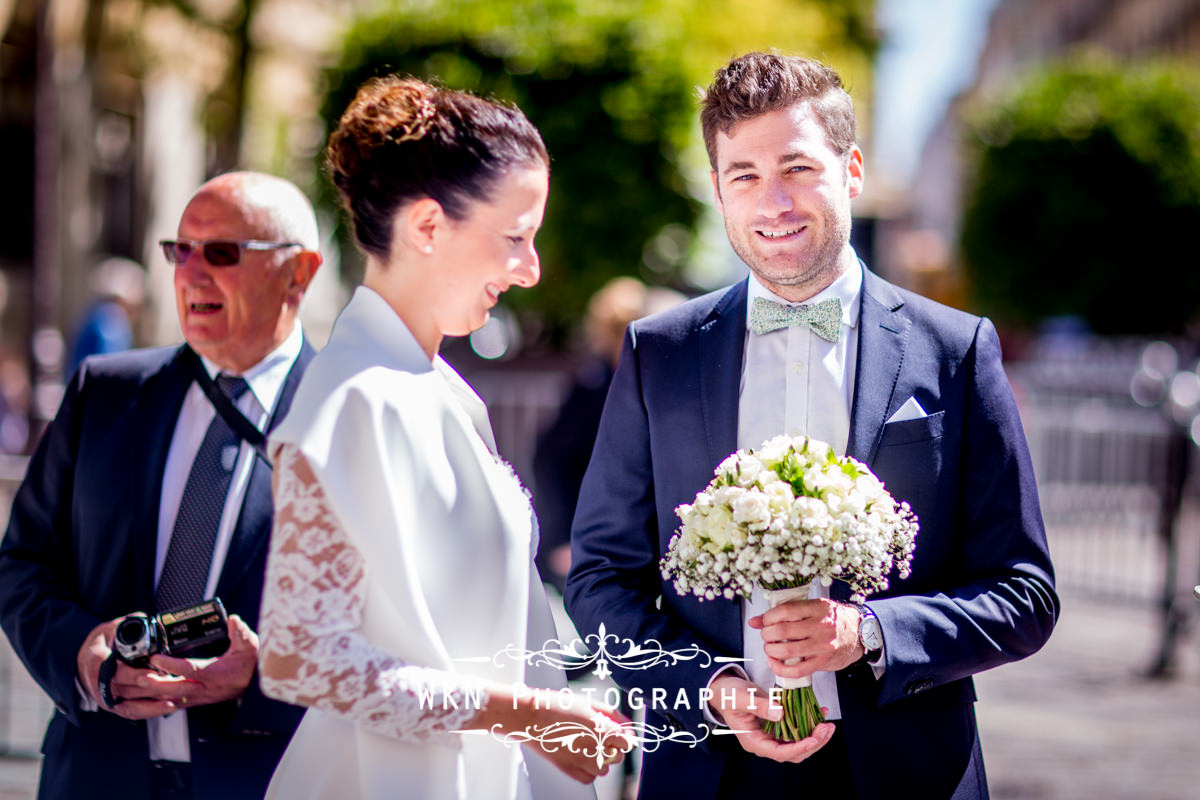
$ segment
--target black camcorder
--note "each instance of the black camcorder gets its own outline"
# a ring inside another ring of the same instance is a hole
[[[136,667],[147,667],[150,656],[160,653],[178,657],[201,658],[221,655],[228,649],[229,643],[226,612],[219,598],[212,599],[164,612],[154,616],[140,613],[127,616],[119,623],[114,636],[113,650],[122,661]]]
[[[148,668],[151,656],[158,654],[186,658],[208,658],[223,655],[230,646],[227,623],[227,613],[219,597],[152,615],[137,613],[125,617],[118,624],[114,637],[111,654],[101,667],[99,685],[101,698],[106,706],[113,707],[122,701],[112,695],[111,684],[118,660],[136,668]]]

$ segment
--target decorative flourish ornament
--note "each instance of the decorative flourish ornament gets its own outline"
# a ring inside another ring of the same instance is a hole
[[[692,749],[711,735],[735,735],[744,731],[721,728],[713,729],[702,723],[698,733],[665,726],[656,726],[641,722],[632,721],[622,724],[618,731],[598,720],[591,726],[576,722],[559,722],[544,726],[538,725],[530,726],[524,730],[503,733],[498,725],[489,730],[463,730],[455,732],[464,735],[490,735],[507,744],[522,744],[535,742],[547,752],[555,752],[564,748],[573,753],[581,753],[595,760],[600,767],[613,762],[618,753],[628,753],[636,746],[642,748],[644,752],[653,752],[666,742],[682,744]]]
[[[597,632],[582,639],[574,639],[565,645],[556,639],[547,640],[540,650],[530,650],[511,646],[496,654],[491,660],[498,665],[504,659],[521,660],[529,666],[548,666],[563,670],[580,670],[595,664],[593,674],[602,681],[612,674],[609,664],[627,670],[643,670],[662,665],[673,666],[685,661],[696,660],[698,666],[705,667],[715,662],[724,662],[744,659],[715,658],[695,644],[678,650],[665,650],[657,640],[652,639],[640,644],[629,638],[623,638],[608,632],[602,622]],[[484,659],[456,659],[475,661]]]

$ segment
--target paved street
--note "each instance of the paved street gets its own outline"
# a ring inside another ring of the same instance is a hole
[[[31,759],[0,758],[0,800],[30,800],[35,797],[39,762]]]
[[[980,698],[978,713],[984,753],[994,800],[1195,800],[1200,794],[1200,640],[1194,633],[1180,642],[1177,675],[1171,680],[1148,680],[1141,674],[1157,653],[1159,631],[1154,610],[1107,604],[1099,605],[1068,594],[1060,623],[1046,648],[1028,660],[977,676]]]

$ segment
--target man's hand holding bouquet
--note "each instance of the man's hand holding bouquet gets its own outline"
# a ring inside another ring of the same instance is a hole
[[[775,436],[756,449],[736,451],[717,467],[713,481],[692,502],[675,509],[682,523],[659,566],[681,595],[691,593],[704,600],[750,598],[756,585],[764,590],[773,609],[784,603],[809,597],[809,584],[818,580],[828,586],[836,579],[849,584],[852,603],[862,603],[867,594],[885,589],[893,569],[904,579],[909,573],[919,523],[907,503],[897,503],[865,465],[851,458],[838,456],[828,444],[802,436]],[[765,730],[779,741],[796,742],[807,738],[824,718],[808,677],[776,677],[781,688],[782,719],[762,722]],[[785,656],[786,646],[768,645],[773,672],[790,671],[797,659],[776,659],[772,653]],[[762,630],[780,621],[768,611],[756,624]]]

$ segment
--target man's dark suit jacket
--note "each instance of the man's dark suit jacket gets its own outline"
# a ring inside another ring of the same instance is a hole
[[[864,269],[857,364],[847,454],[867,463],[897,498],[909,501],[921,520],[912,573],[905,581],[892,576],[890,590],[867,599],[885,631],[886,671],[879,681],[861,664],[838,673],[838,690],[854,785],[862,798],[987,797],[973,709],[972,674],[1029,655],[1045,644],[1058,615],[1058,604],[1031,464],[1010,385],[1002,368],[998,338],[990,323],[897,288]],[[565,595],[568,610],[585,638],[604,624],[608,634],[677,651],[695,642],[714,656],[741,657],[743,644],[739,603],[679,596],[657,566],[679,524],[673,510],[707,485],[717,464],[736,449],[740,376],[746,330],[746,281],[631,325],[609,395],[574,521],[572,567]],[[731,759],[751,759],[732,736],[710,736],[694,749],[670,742],[644,755],[641,798],[712,798]],[[649,724],[697,731],[704,721],[697,695],[720,665],[686,661],[650,669],[613,669],[617,682],[650,698],[654,687],[686,692],[691,706],[648,713]],[[929,415],[923,419],[884,423],[912,396]],[[804,786],[791,781],[772,796],[797,796]],[[771,786],[746,787],[747,796],[769,796]],[[836,599],[847,599],[849,590],[839,582],[830,591]]]
[[[0,622],[18,656],[57,707],[44,740],[40,798],[119,797],[133,799],[148,797],[149,759],[146,725],[104,712],[81,712],[75,681],[77,652],[96,624],[139,610],[153,610],[155,553],[163,470],[180,408],[193,378],[179,348],[158,348],[89,358],[67,388],[60,410],[41,440],[13,504],[8,530],[0,549]],[[302,714],[302,709],[263,697],[256,677],[240,700],[187,710],[196,799],[260,798]],[[254,467],[216,591],[228,610],[256,630],[273,512],[270,469],[258,458]],[[283,387],[271,420],[273,426],[286,414],[301,374],[315,352],[307,340]]]

